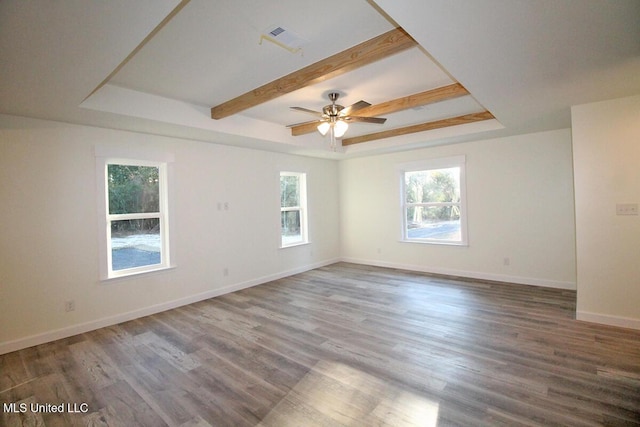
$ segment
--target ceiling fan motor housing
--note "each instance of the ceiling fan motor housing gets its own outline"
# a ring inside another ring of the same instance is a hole
[[[331,121],[335,121],[339,114],[344,108],[344,107],[335,103],[339,97],[339,93],[332,92],[328,94],[329,99],[333,104],[328,105],[323,108],[323,114],[327,116]]]
[[[340,111],[344,109],[344,107],[340,105],[334,104],[330,104],[332,105],[328,105],[323,108],[323,114],[330,118],[334,117],[338,117]]]

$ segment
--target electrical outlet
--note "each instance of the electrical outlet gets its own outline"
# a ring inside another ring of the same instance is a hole
[[[229,271],[228,268],[225,267],[223,270],[223,276],[226,277],[229,275]]]
[[[638,215],[638,204],[616,204],[616,215]]]
[[[509,257],[505,257],[503,260],[503,265],[505,266],[509,266],[510,264],[510,259]]]
[[[65,312],[70,312],[75,310],[75,301],[73,300],[69,300],[64,302],[64,308]]]

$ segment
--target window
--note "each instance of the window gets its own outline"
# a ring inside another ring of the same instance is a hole
[[[465,189],[464,170],[465,157],[454,157],[456,158],[436,159],[404,166],[402,172],[403,240],[416,242],[466,245],[466,224],[464,200]]]
[[[107,278],[118,277],[166,268],[169,266],[168,225],[166,192],[166,163],[161,163],[124,160],[106,160],[105,165],[106,219],[106,234]]]
[[[281,247],[291,246],[301,244],[308,243],[306,204],[306,174],[302,173],[286,172],[280,172],[280,179],[281,211]]]

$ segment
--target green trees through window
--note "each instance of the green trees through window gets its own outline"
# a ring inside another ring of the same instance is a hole
[[[152,265],[154,269],[163,263],[167,255],[163,249],[164,243],[163,232],[165,212],[162,197],[162,174],[164,169],[160,166],[119,163],[107,163],[106,181],[108,194],[108,203],[107,216],[109,232],[110,260],[110,271],[114,272],[131,269],[135,272],[146,269]]]
[[[280,172],[281,219],[281,246],[284,247],[307,242],[306,217],[306,176],[304,173]]]
[[[142,166],[109,164],[107,168],[109,195],[109,214],[113,215],[118,214],[147,213],[160,212],[159,168],[150,166]],[[112,234],[115,230],[119,234],[123,234],[150,231],[158,224],[153,221],[120,221],[116,227],[112,227]]]
[[[437,170],[406,172],[406,203],[415,204],[408,209],[408,220],[414,223],[443,221],[444,220],[457,220],[461,217],[459,205],[460,201],[459,168],[450,168]]]
[[[405,171],[403,173],[404,239],[438,243],[465,243],[462,222],[462,192],[463,162],[458,166],[452,166],[457,162],[453,161],[451,166],[428,168],[430,162],[426,162],[424,169]]]

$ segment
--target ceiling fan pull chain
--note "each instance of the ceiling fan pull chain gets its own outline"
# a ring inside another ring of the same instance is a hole
[[[336,150],[336,143],[335,130],[333,125],[331,125],[329,130],[330,136],[330,147],[331,151],[335,152]]]

